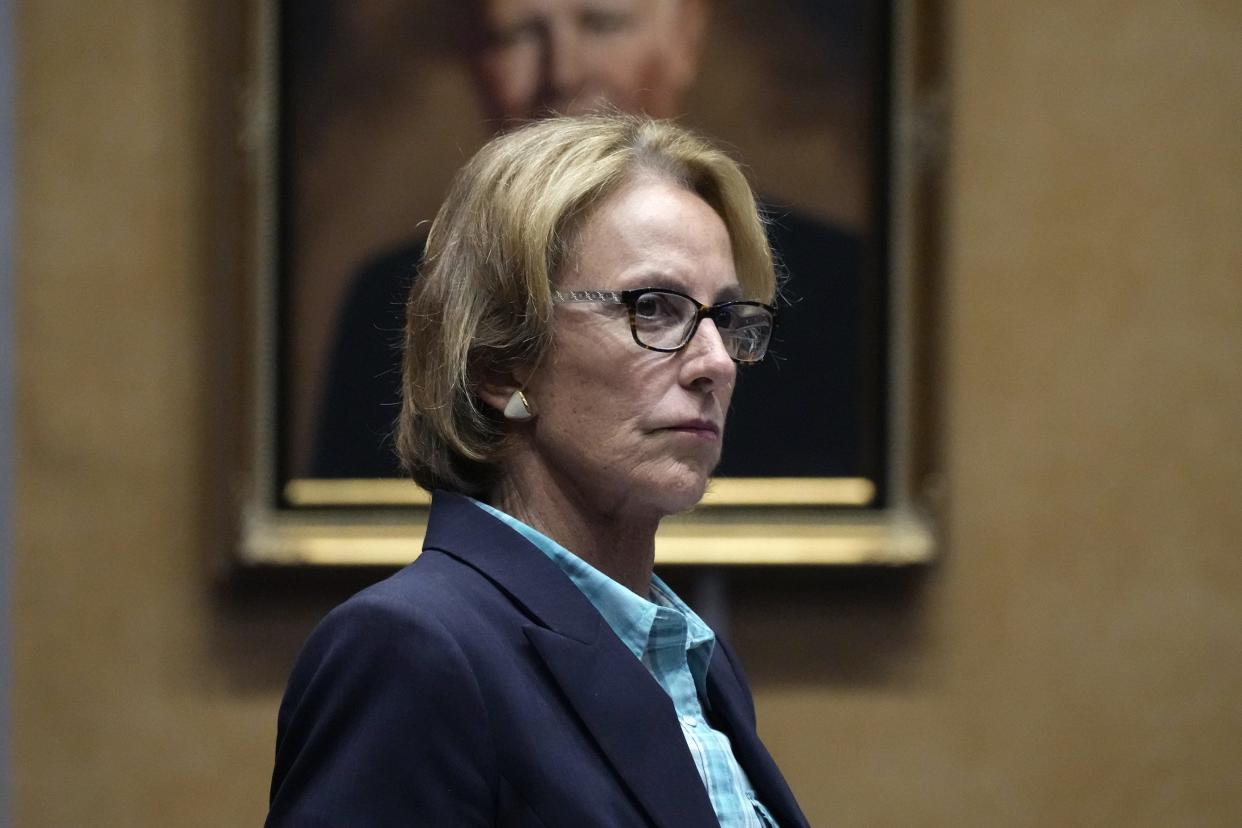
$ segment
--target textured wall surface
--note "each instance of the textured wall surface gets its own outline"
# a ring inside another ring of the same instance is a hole
[[[10,590],[9,567],[12,543],[12,416],[13,395],[12,364],[13,333],[12,328],[13,214],[14,210],[12,153],[14,133],[13,124],[13,36],[14,18],[11,0],[0,0],[0,825],[6,825],[9,812],[9,755],[10,625],[9,596]]]
[[[816,825],[1235,825],[1242,817],[1242,500],[1242,232],[1242,8],[1233,2],[1032,3],[962,1],[947,20],[954,120],[945,200],[944,461],[948,492],[945,559],[922,576],[744,574],[733,577],[734,635],[756,688],[762,730]],[[253,826],[263,816],[276,707],[290,658],[314,619],[356,584],[220,587],[215,564],[229,548],[233,517],[227,455],[236,443],[235,385],[242,323],[229,312],[227,273],[235,268],[235,169],[220,115],[235,94],[240,12],[201,0],[19,1],[16,520],[12,572],[14,825]]]

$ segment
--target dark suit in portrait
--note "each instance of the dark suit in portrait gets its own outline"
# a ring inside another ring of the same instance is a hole
[[[707,828],[719,825],[678,722],[671,699],[565,573],[520,534],[463,497],[437,491],[421,556],[401,572],[355,596],[330,614],[312,634],[296,664],[280,712],[268,828],[300,826],[486,826]],[[757,796],[783,828],[807,825],[789,788],[756,733],[752,696],[734,655],[719,638],[707,674],[705,710],[712,726],[725,733]]]

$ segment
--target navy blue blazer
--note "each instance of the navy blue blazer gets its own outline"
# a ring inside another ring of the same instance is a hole
[[[331,612],[312,634],[295,664],[280,711],[268,826],[487,826],[707,828],[718,824],[666,693],[612,631],[577,587],[541,552],[512,529],[460,496],[438,491],[434,497],[422,556],[404,570],[356,595]],[[734,654],[719,640],[708,672],[708,716],[728,737],[758,796],[784,828],[807,825],[795,799],[757,735],[752,698]]]

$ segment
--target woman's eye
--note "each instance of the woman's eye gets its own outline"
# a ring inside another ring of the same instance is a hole
[[[645,294],[638,299],[635,307],[637,316],[648,320],[671,319],[678,317],[676,309],[668,298],[660,294]]]

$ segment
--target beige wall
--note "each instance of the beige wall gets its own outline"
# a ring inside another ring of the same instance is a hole
[[[1242,811],[1242,299],[1242,7],[1234,2],[974,2],[958,3],[948,21],[955,118],[947,206],[943,388],[948,500],[944,562],[920,578],[737,576],[735,637],[751,669],[764,733],[816,825],[1234,825]],[[291,653],[316,617],[355,584],[220,588],[216,565],[229,547],[240,323],[228,310],[237,176],[220,116],[237,85],[227,72],[240,47],[236,13],[204,0],[19,1],[17,551],[13,569],[15,826],[257,825],[263,815],[276,705]]]

